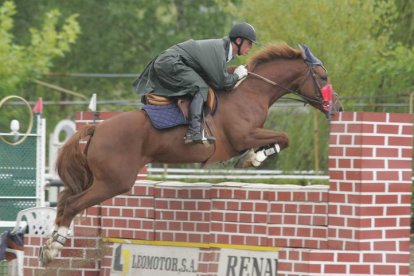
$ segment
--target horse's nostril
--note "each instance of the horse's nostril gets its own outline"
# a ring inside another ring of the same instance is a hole
[[[342,112],[344,111],[344,110],[342,106],[338,108],[340,109],[337,111]]]

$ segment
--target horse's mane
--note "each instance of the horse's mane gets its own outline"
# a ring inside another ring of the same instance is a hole
[[[276,44],[271,44],[267,46],[262,50],[258,52],[249,59],[247,66],[250,70],[254,70],[255,67],[260,64],[277,59],[283,58],[288,59],[302,58],[302,53],[300,50],[292,48],[288,44],[284,43],[280,43]]]

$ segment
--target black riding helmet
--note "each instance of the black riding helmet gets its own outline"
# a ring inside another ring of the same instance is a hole
[[[254,27],[248,23],[244,22],[241,23],[238,23],[233,26],[229,33],[229,37],[231,41],[235,43],[238,48],[238,53],[240,56],[240,48],[245,38],[256,44],[257,42],[256,37],[256,33]],[[237,38],[240,37],[242,41],[238,44],[236,42],[236,38]]]

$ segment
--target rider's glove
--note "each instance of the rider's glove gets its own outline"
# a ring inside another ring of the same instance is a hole
[[[244,65],[242,65],[238,66],[233,73],[237,75],[239,80],[246,77],[248,73],[248,71]]]

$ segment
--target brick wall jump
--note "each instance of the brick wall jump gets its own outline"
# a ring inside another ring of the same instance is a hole
[[[307,186],[255,184],[228,182],[216,184],[206,183],[158,182],[139,179],[130,192],[108,200],[87,210],[86,216],[76,218],[74,236],[70,238],[60,257],[46,270],[39,268],[37,257],[39,247],[46,239],[34,236],[25,236],[25,275],[36,275],[47,271],[56,275],[110,275],[112,263],[113,243],[105,242],[101,238],[118,238],[132,240],[184,242],[213,245],[200,251],[198,275],[217,275],[221,244],[272,247],[279,248],[274,254],[278,261],[278,275],[409,275],[409,247],[411,195],[413,125],[412,116],[405,114],[344,112],[332,119],[329,146],[330,185]],[[91,123],[92,113],[79,113],[78,124]],[[111,115],[101,114],[106,118]]]

